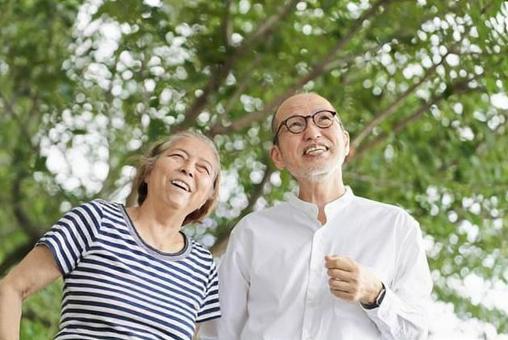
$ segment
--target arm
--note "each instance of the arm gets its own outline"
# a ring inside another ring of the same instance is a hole
[[[235,229],[232,234],[226,251],[222,258],[219,267],[219,289],[221,312],[221,318],[202,323],[200,335],[202,340],[239,340],[247,318],[247,306],[249,282],[247,268],[245,261],[245,252],[249,246],[241,240]]]
[[[15,340],[19,339],[19,332],[22,307],[22,303],[27,297],[50,284],[62,275],[61,274],[50,250],[44,246],[37,246],[0,282],[0,340]]]
[[[402,339],[412,340],[417,339],[426,339],[428,331],[426,312],[426,305],[429,301],[432,287],[432,282],[423,246],[420,230],[416,222],[411,219],[408,233],[400,246],[397,262],[397,272],[391,282],[384,282],[386,292],[379,307],[368,309],[364,308],[367,315],[376,325],[382,335],[382,339],[387,339],[391,340]],[[360,264],[346,257],[334,256],[326,256],[325,265],[328,271],[330,289],[333,295],[344,300],[360,303],[364,305],[370,305],[374,303],[382,288],[381,281],[373,274]]]
[[[433,285],[426,257],[420,230],[416,221],[412,220],[414,224],[401,246],[399,256],[397,260],[397,274],[390,282],[385,283],[386,293],[383,301],[377,309],[366,310],[367,315],[376,324],[382,335],[383,339],[406,339],[410,340],[427,339],[428,334],[427,305],[430,301],[430,297]]]

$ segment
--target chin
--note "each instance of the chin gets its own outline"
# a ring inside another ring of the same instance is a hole
[[[185,200],[174,199],[169,198],[166,202],[167,202],[167,204],[173,208],[178,209],[182,209],[188,207],[189,203],[188,205],[189,202]]]
[[[316,166],[311,168],[303,169],[299,171],[303,176],[305,178],[312,181],[319,181],[323,178],[327,177],[334,174],[337,170],[337,167],[333,165],[323,165],[321,166]]]

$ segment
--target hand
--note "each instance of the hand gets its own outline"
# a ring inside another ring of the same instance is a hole
[[[382,289],[382,283],[375,275],[353,260],[347,257],[341,256],[325,256],[325,265],[329,278],[329,285],[331,293],[335,296],[344,300],[354,302],[359,302],[363,304],[370,304],[374,303],[376,298]]]

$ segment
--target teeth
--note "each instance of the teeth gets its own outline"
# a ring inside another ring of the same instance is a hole
[[[187,191],[190,192],[190,188],[188,184],[180,180],[172,180],[171,183],[181,188],[182,188]]]
[[[305,148],[304,154],[309,154],[320,153],[325,151],[328,149],[324,146],[319,146],[315,145],[317,146],[312,146],[306,149]]]

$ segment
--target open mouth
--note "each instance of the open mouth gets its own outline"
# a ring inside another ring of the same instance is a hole
[[[170,183],[175,186],[187,192],[190,192],[190,186],[186,183],[183,181],[177,179],[175,180],[171,180]]]
[[[329,149],[327,146],[323,145],[311,145],[304,149],[304,155],[307,155],[312,156],[321,154],[329,150]]]

